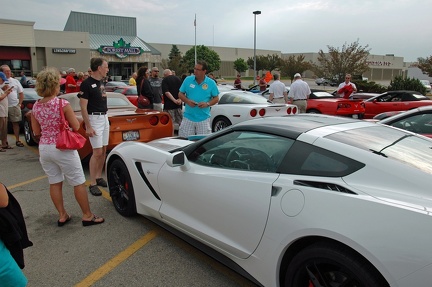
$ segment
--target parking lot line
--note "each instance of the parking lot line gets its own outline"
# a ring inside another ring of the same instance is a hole
[[[110,272],[119,265],[136,252],[157,236],[158,232],[154,230],[152,230],[141,238],[132,244],[113,258],[99,268],[93,272],[81,282],[75,285],[75,287],[85,287],[93,285],[95,283]]]
[[[9,185],[8,188],[9,190],[10,188],[10,190],[27,184],[43,179],[48,177],[45,175],[38,177],[27,181],[21,182],[17,184],[13,185]]]

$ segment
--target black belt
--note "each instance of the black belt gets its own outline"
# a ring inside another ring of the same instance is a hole
[[[294,99],[296,100],[292,100],[295,101],[305,101],[307,99]]]
[[[88,114],[93,115],[106,115],[106,112],[91,112]]]

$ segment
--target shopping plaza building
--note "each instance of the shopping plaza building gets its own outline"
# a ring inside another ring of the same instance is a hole
[[[33,76],[46,66],[53,66],[62,71],[72,67],[77,71],[88,71],[90,57],[105,57],[109,63],[110,73],[114,80],[126,79],[141,66],[165,68],[161,66],[163,59],[167,59],[173,45],[176,45],[183,55],[194,45],[148,43],[137,36],[137,27],[136,18],[76,12],[72,10],[63,31],[42,30],[34,29],[35,22],[0,19],[0,64],[8,64],[16,76],[23,70],[29,76]],[[363,76],[374,81],[389,81],[395,77],[406,74],[408,64],[404,62],[404,58],[391,55],[369,55],[368,62],[370,69]],[[213,73],[219,77],[233,77],[236,73],[232,63],[239,58],[246,60],[254,55],[254,49],[220,47],[211,47],[221,58],[221,68]],[[281,51],[256,49],[256,55],[271,55],[275,54],[283,58],[293,55],[304,55],[306,61],[317,63],[318,53],[303,52],[299,53],[282,53]],[[305,71],[303,77],[315,77],[312,71]],[[245,76],[253,76],[253,70],[245,71]]]

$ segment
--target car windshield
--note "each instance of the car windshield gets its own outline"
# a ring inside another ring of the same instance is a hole
[[[220,96],[219,104],[268,104],[267,99],[259,95],[253,93],[245,92],[229,92]]]
[[[314,94],[316,98],[333,98],[335,97],[331,94],[326,92],[315,92],[312,94]]]
[[[427,80],[420,80],[423,85],[430,85],[430,82]]]
[[[24,89],[24,100],[37,100],[43,98],[41,97],[37,94],[36,90],[32,89]]]
[[[432,141],[395,129],[391,129],[378,125],[374,127],[361,128],[347,131],[339,132],[327,136],[327,138],[354,146],[371,152],[380,156],[399,161],[412,166],[427,173],[432,174]]]
[[[108,82],[104,85],[107,86],[126,86],[128,85],[123,82]]]
[[[124,99],[122,98],[112,97],[108,97],[107,100],[107,104],[108,108],[113,108],[126,107],[130,107],[130,103]]]

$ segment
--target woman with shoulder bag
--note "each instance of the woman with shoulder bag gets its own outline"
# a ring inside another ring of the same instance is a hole
[[[142,109],[153,109],[153,98],[152,89],[150,83],[148,79],[149,77],[150,71],[147,67],[143,66],[138,69],[137,73],[137,77],[136,81],[137,85],[138,101],[138,107]]]
[[[70,127],[73,131],[78,131],[80,125],[70,104],[64,99],[60,100],[57,96],[60,90],[60,75],[57,69],[48,67],[38,73],[36,85],[36,90],[39,96],[44,98],[35,103],[31,115],[32,130],[36,136],[40,136],[39,146],[40,162],[48,178],[50,186],[50,196],[59,214],[59,218],[56,224],[60,227],[70,222],[71,217],[66,211],[64,205],[62,191],[63,181],[65,177],[70,185],[74,186],[74,195],[82,211],[82,226],[88,226],[103,223],[104,219],[93,214],[90,209],[87,193],[85,187],[85,178],[80,159],[77,150],[61,150],[56,148],[57,137],[60,132],[61,114],[58,109],[63,109],[64,116]]]

